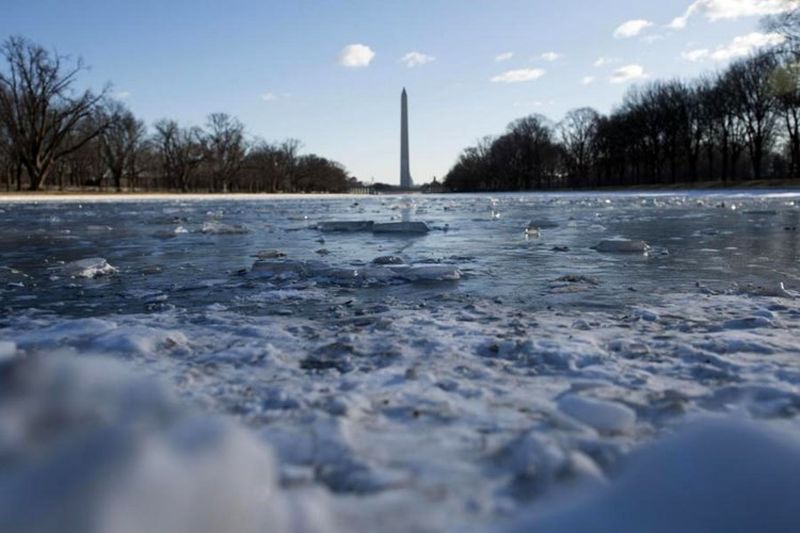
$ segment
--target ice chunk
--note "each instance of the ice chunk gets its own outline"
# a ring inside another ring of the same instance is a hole
[[[456,281],[461,279],[462,273],[457,267],[450,265],[416,265],[408,268],[397,271],[402,277],[410,281]]]
[[[267,250],[262,250],[256,253],[254,256],[261,260],[274,259],[286,257],[286,254],[278,250],[274,249]]]
[[[426,223],[422,222],[396,222],[392,223],[382,223],[373,225],[372,229],[374,233],[414,234],[427,234],[430,230]]]
[[[645,253],[649,250],[650,246],[643,241],[639,240],[614,239],[612,240],[602,240],[595,248],[596,250],[603,253]]]
[[[299,261],[283,260],[275,260],[263,261],[259,260],[254,263],[251,269],[251,273],[265,277],[294,277],[308,275],[310,270],[307,264]]]
[[[558,406],[560,410],[572,417],[602,432],[624,433],[629,431],[633,426],[636,420],[636,415],[633,410],[619,403],[582,397],[574,394],[569,394],[558,399]]]
[[[215,221],[210,221],[204,223],[201,229],[201,233],[212,235],[227,235],[244,234],[249,233],[249,229],[242,225],[230,225]]]
[[[505,471],[513,474],[509,492],[519,500],[530,500],[552,488],[553,485],[573,482],[598,483],[604,480],[602,472],[592,459],[580,452],[567,450],[559,443],[557,438],[532,429],[518,436],[494,454],[494,459],[497,464],[503,467]]]
[[[601,283],[599,280],[595,278],[587,276],[574,274],[569,274],[552,281],[550,285],[551,291],[559,293],[573,293],[585,291],[597,286]]]
[[[354,232],[371,231],[374,225],[373,221],[326,221],[317,224],[317,230],[324,232]]]
[[[142,326],[123,326],[104,333],[94,340],[94,345],[105,353],[130,353],[153,356],[166,352],[174,348],[187,346],[189,342],[186,336],[180,331]]]
[[[390,283],[396,281],[403,281],[402,271],[409,267],[405,266],[400,268],[377,265],[370,265],[360,270],[362,279],[366,282]]]
[[[722,326],[725,329],[754,329],[773,326],[773,322],[768,318],[761,316],[755,316],[751,317],[748,317],[736,319],[732,319],[724,322]]]
[[[110,265],[104,258],[95,257],[76,261],[66,264],[64,269],[68,276],[86,278],[96,278],[102,276],[111,275],[117,273],[118,269]]]
[[[597,278],[582,275],[572,274],[567,274],[556,279],[555,282],[558,283],[580,283],[590,285],[599,285],[600,283]]]
[[[400,265],[406,263],[401,257],[397,256],[381,256],[373,259],[372,263],[379,265]]]
[[[20,358],[11,364],[18,365],[0,377],[4,400],[0,415],[0,426],[5,430],[0,446],[5,465],[0,470],[0,520],[4,533],[106,531],[119,533],[136,532],[209,533],[223,531],[305,531],[318,533],[334,531],[326,505],[317,492],[285,491],[278,485],[277,469],[270,449],[252,435],[233,424],[206,415],[198,417],[186,412],[157,384],[130,374],[112,361],[88,356]]]
[[[658,321],[660,317],[659,317],[658,313],[652,310],[644,308],[637,308],[633,310],[633,316],[641,320],[650,322],[654,322]]]
[[[755,285],[753,284],[737,285],[736,289],[738,293],[754,296],[760,296],[782,298],[795,298],[800,296],[797,291],[791,291],[786,289],[784,283],[781,282],[777,285],[772,284],[768,286]]]
[[[527,224],[525,231],[525,236],[537,238],[541,235],[541,229],[544,229],[539,225],[538,225],[536,221],[532,221]]]
[[[540,230],[547,229],[554,229],[558,227],[558,224],[549,220],[543,219],[533,219],[528,223],[527,228],[536,228]]]
[[[800,509],[797,505],[797,495],[800,491],[800,441],[798,434],[749,423],[710,419],[697,423],[676,436],[658,442],[634,456],[615,483],[579,496],[570,504],[556,505],[550,513],[531,515],[505,531],[512,533],[534,531],[541,533],[570,532],[574,533],[605,532],[630,533],[647,531],[651,533],[723,531],[733,533],[760,531],[795,531],[800,520]]]

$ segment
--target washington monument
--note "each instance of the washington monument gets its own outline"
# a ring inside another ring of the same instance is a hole
[[[404,87],[401,97],[401,151],[400,174],[400,188],[406,190],[411,189],[413,185],[409,165],[409,143],[408,120],[408,103],[406,91]]]

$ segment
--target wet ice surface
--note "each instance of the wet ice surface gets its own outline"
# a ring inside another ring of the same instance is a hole
[[[261,530],[266,522],[290,531],[367,530],[402,531],[523,530],[535,523],[542,531],[626,530],[612,509],[632,494],[651,495],[651,506],[632,506],[628,531],[656,530],[654,524],[676,520],[667,530],[751,529],[746,504],[727,522],[705,522],[673,490],[698,462],[708,464],[705,487],[734,486],[747,497],[747,454],[733,448],[719,453],[744,469],[741,479],[712,461],[728,441],[752,442],[753,456],[780,456],[762,471],[786,473],[769,486],[750,487],[754,494],[771,490],[775,531],[800,520],[780,499],[798,496],[800,381],[798,322],[800,197],[789,194],[697,194],[688,195],[544,195],[369,197],[339,198],[10,203],[0,205],[0,392],[0,494],[12,494],[57,473],[77,487],[49,525],[39,511],[47,503],[27,493],[0,507],[0,515],[21,530],[37,516],[42,530],[87,530],[72,506],[94,505],[100,530],[159,530],[137,509],[163,505],[164,494],[186,494],[158,515],[171,519],[165,531]],[[68,462],[104,481],[116,498],[107,501],[61,468]],[[429,233],[374,233],[375,223],[425,222]],[[226,524],[186,510],[211,501],[236,517]],[[688,421],[723,415],[728,418],[712,431],[678,429]],[[89,354],[114,359],[119,367],[110,372]],[[172,484],[161,493],[153,491],[167,469]],[[704,508],[729,505],[704,493]],[[330,222],[373,221],[331,229]],[[665,511],[672,505],[687,510],[683,515]]]

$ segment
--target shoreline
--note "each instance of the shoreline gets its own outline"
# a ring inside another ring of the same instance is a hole
[[[0,203],[46,202],[51,201],[105,201],[114,202],[118,201],[175,200],[186,200],[190,201],[214,199],[225,200],[261,200],[266,199],[289,200],[305,198],[352,198],[367,197],[371,195],[343,193],[179,193],[157,192],[148,193],[136,192],[89,192],[67,191],[23,191],[19,192],[0,193]]]
[[[360,198],[377,196],[392,197],[424,194],[428,196],[474,194],[582,194],[641,193],[649,194],[668,193],[683,193],[734,191],[795,192],[800,193],[800,180],[786,179],[730,182],[712,181],[689,183],[638,185],[596,188],[500,191],[455,192],[423,193],[419,191],[400,191],[374,194],[350,193],[205,193],[102,191],[18,191],[0,192],[0,203],[50,202],[55,201],[144,201],[151,200],[160,201],[183,200],[192,201],[213,199],[250,201],[257,200],[282,200],[340,198]]]

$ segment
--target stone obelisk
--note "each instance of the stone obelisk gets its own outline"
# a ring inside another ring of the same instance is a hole
[[[401,154],[400,177],[400,188],[406,190],[411,189],[413,185],[410,173],[409,162],[409,142],[408,119],[408,103],[406,91],[404,87],[401,97]]]

